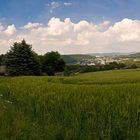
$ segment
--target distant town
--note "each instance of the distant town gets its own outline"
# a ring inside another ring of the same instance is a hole
[[[63,57],[66,63],[71,65],[75,64],[92,66],[97,65],[105,65],[111,63],[111,62],[124,63],[129,65],[130,64],[136,64],[138,68],[140,65],[140,53],[128,54],[115,54],[109,53],[111,54],[93,54],[83,55],[79,54],[75,55],[63,55]]]

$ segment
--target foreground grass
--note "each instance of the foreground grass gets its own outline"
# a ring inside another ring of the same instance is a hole
[[[82,74],[72,77],[30,77],[0,78],[0,140],[69,140],[86,140],[84,139],[93,140],[123,140],[127,139],[134,140],[140,139],[140,69],[135,70],[131,70],[113,71]]]

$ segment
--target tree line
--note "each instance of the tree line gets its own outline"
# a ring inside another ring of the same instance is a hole
[[[44,55],[39,55],[33,50],[31,45],[27,44],[25,40],[22,40],[22,41],[18,43],[16,41],[7,53],[3,55],[4,54],[0,55],[0,66],[4,66],[2,67],[0,67],[0,75],[6,75],[4,74],[11,76],[24,76],[33,75],[37,76],[42,75],[54,76],[57,73],[61,73],[66,76],[72,75],[76,73],[81,73],[99,71],[109,70],[120,69],[133,69],[138,67],[134,64],[130,65],[127,65],[123,63],[112,62],[108,64],[104,65],[97,65],[93,66],[83,65],[67,65],[61,56],[58,52],[48,52]],[[5,67],[5,71],[4,69]]]
[[[135,69],[138,67],[134,64],[128,65],[123,63],[111,62],[110,63],[103,65],[100,64],[96,65],[89,65],[91,66],[87,65],[67,65],[65,70],[65,74],[67,71],[67,73],[72,75],[78,73],[85,73],[89,72],[104,71],[114,70],[125,69]]]
[[[4,55],[0,55],[0,65],[2,65],[6,67],[6,71],[7,75],[12,76],[17,76],[36,75],[49,75],[51,76],[55,75],[56,72],[63,72],[65,67],[65,63],[61,56],[58,52],[49,52],[44,55],[39,55],[33,50],[31,45],[27,44],[25,40],[21,40],[23,41],[18,43],[16,42],[15,42],[8,52]]]

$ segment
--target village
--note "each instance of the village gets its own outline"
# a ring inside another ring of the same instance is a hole
[[[83,59],[75,64],[84,65],[92,66],[97,65],[104,65],[108,64],[112,62],[122,63],[126,63],[131,62],[131,63],[140,62],[140,58],[134,58],[126,57],[122,57],[116,56],[118,57],[114,56],[97,56],[94,58],[93,58],[89,59],[91,58]]]
[[[111,63],[115,62],[119,64],[119,63],[122,64],[120,63],[127,65],[123,68],[127,69],[131,68],[140,67],[140,60],[139,56],[138,58],[133,58],[125,56],[126,57],[122,56],[124,57],[116,56],[93,56],[95,57],[91,56],[88,56],[84,57],[82,59],[78,59],[75,63],[72,63],[70,64],[66,62],[66,65],[69,66],[73,65],[78,66],[78,65],[85,66],[90,66],[88,67],[92,66],[90,67],[95,66],[95,67],[98,66],[102,66],[109,65]],[[6,66],[4,65],[0,65],[0,73],[1,77],[3,75],[7,76],[5,75],[9,75],[7,73]],[[56,71],[55,76],[64,76],[64,72],[57,72]],[[79,57],[77,54],[76,57]],[[81,58],[81,55],[80,56]]]

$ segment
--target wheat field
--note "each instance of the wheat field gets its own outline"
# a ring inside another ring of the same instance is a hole
[[[139,140],[140,138],[140,69],[136,69],[134,70],[122,70],[99,72],[80,74],[70,77],[30,77],[0,77],[0,140]]]

